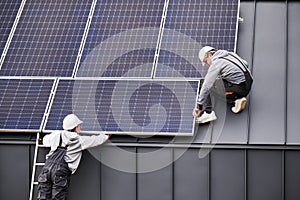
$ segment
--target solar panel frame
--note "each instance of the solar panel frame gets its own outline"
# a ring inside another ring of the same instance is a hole
[[[25,77],[21,78],[15,77],[0,77],[0,91],[2,92],[2,96],[0,98],[0,132],[41,132],[44,121],[46,117],[46,113],[51,100],[52,95],[52,91],[54,88],[55,78],[30,78]],[[19,120],[14,121],[13,116]],[[7,81],[7,84],[3,83],[3,81]],[[38,123],[34,121],[39,120]]]
[[[207,72],[207,68],[202,65],[198,57],[199,50],[204,46],[212,46],[218,49],[224,49],[236,52],[236,45],[238,29],[238,23],[240,0],[169,0],[166,12],[166,19],[164,25],[163,34],[159,51],[158,60],[155,67],[154,78],[203,78]],[[227,49],[226,44],[226,37],[231,39]],[[217,12],[220,12],[219,16],[216,16]],[[212,37],[215,33],[218,37]],[[206,9],[210,6],[213,9]],[[229,30],[229,33],[224,32]],[[223,11],[225,14],[221,15]],[[226,22],[227,18],[230,20]],[[171,61],[178,61],[175,63]],[[225,10],[223,8],[227,6]]]
[[[18,22],[15,29],[13,38],[10,42],[6,55],[3,59],[0,72],[0,76],[24,76],[55,77],[72,77],[77,60],[79,56],[81,46],[92,4],[94,0],[83,1],[77,0],[67,0],[62,2],[53,0],[42,2],[36,2],[33,0],[26,0]]]
[[[121,1],[117,0],[113,1],[115,8],[112,7],[112,2],[107,0],[97,1],[97,2],[85,44],[81,60],[75,77],[105,77],[112,78],[116,77],[137,78],[147,78],[152,77],[155,60],[163,20],[162,17],[165,7],[165,0],[154,0],[139,1],[134,3],[130,0]],[[122,5],[126,9],[115,9]],[[102,10],[106,17],[102,17]]]
[[[199,81],[195,80],[165,80],[143,79],[131,79],[117,78],[113,79],[109,78],[105,79],[96,78],[90,79],[85,78],[73,79],[61,78],[59,81],[47,118],[42,131],[48,133],[62,128],[62,122],[65,115],[72,113],[77,114],[84,122],[81,127],[82,133],[91,134],[95,134],[102,132],[109,134],[130,135],[144,135],[148,136],[152,135],[179,136],[192,136],[194,133],[194,121],[192,116],[192,112],[196,104]],[[145,104],[141,103],[146,99],[145,92],[147,87],[157,87],[158,91],[152,90],[152,100],[150,95],[146,101],[152,105],[147,107],[149,113],[140,110]],[[178,105],[181,115],[170,119],[170,113],[175,113],[175,107],[170,112],[170,106]],[[159,89],[170,94],[174,91],[172,103],[163,98],[171,98],[172,95],[163,96],[157,96]],[[161,106],[154,103],[160,99],[160,97],[166,111],[161,111]],[[168,117],[166,124],[162,125],[163,121],[160,117],[164,117]],[[162,88],[170,88],[173,83],[178,84],[168,91]],[[172,127],[172,123],[178,124],[179,117],[181,121],[179,125]],[[186,107],[188,101],[190,107],[181,108],[182,104]],[[149,115],[154,122],[149,123]],[[179,102],[173,101],[179,96]],[[85,97],[87,93],[90,97]],[[168,113],[164,116],[164,112]],[[169,130],[177,130],[175,131],[167,131]]]

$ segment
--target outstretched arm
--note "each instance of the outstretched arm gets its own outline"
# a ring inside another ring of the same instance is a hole
[[[109,136],[101,133],[102,134],[97,135],[87,136],[79,136],[80,144],[81,142],[82,149],[85,149],[101,145],[102,144],[108,140]]]

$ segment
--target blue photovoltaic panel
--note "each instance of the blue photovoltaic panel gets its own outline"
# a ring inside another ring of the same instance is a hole
[[[153,81],[131,80],[60,80],[57,89],[46,125],[45,130],[48,131],[62,129],[62,122],[64,117],[70,113],[76,113],[84,122],[81,127],[82,131],[102,131],[121,134],[143,134],[147,135],[154,134],[172,135],[176,134],[181,135],[193,135],[193,121],[192,112],[195,105],[198,87],[198,81]]]
[[[0,79],[0,130],[33,130],[40,131],[42,122],[48,103],[51,92],[53,86],[54,80],[25,79]]]
[[[239,0],[170,0],[168,5],[165,24],[163,32],[159,57],[155,77],[204,77],[207,71],[207,67],[203,67],[198,57],[199,50],[204,46],[212,46],[218,49],[223,49],[233,51],[235,50],[235,45],[237,26],[237,18],[238,14]]]
[[[151,77],[156,48],[158,41],[164,6],[164,0],[145,0],[141,1],[123,0],[98,0],[95,9],[90,27],[84,49],[80,65],[78,70],[77,77]]]
[[[46,76],[71,77],[73,72],[79,49],[84,33],[84,32],[93,0],[66,0],[62,1],[52,0],[43,1],[27,0],[23,10],[18,24],[0,72],[0,75],[9,76]]]
[[[0,17],[1,21],[0,26],[0,55],[1,55],[3,51],[5,46],[11,30],[13,26],[14,21],[16,18],[19,8],[21,4],[21,0],[11,1],[13,0],[1,0],[0,3]]]

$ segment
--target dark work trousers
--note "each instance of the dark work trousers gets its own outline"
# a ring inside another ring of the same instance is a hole
[[[70,181],[70,178],[71,172],[67,164],[64,159],[64,156],[66,152],[66,148],[64,147],[58,147],[49,157],[46,161],[44,166],[38,178],[39,185],[38,186],[38,200],[65,200],[67,199],[68,189]]]
[[[239,84],[233,84],[223,79],[222,81],[223,81],[225,92],[225,94],[220,94],[217,92],[218,91],[213,89],[211,90],[211,94],[212,94],[219,99],[225,99],[226,96],[226,98],[227,104],[231,106],[231,107],[235,105],[234,104],[235,100],[240,98],[245,97],[249,94],[251,88],[251,84],[247,84],[246,82],[243,82]],[[210,94],[203,105],[203,112],[205,111],[209,113],[212,111],[212,106],[211,97]]]
[[[223,79],[225,89],[225,93],[227,101],[228,104],[234,106],[234,101],[237,99],[241,99],[239,98],[246,97],[249,93],[250,91],[251,90],[246,87],[246,83],[244,82],[243,82],[239,84],[233,84],[224,80]]]

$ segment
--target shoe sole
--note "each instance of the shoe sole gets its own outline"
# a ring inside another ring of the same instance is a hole
[[[247,99],[245,98],[241,100],[240,106],[238,110],[237,111],[231,110],[235,113],[238,113],[245,109],[247,101]]]
[[[215,117],[211,119],[207,119],[205,120],[200,122],[196,121],[196,123],[201,124],[207,123],[208,122],[213,121],[217,119],[217,117]]]
[[[244,110],[246,106],[247,100],[246,99],[242,99],[241,106],[241,107],[240,111]]]
[[[212,119],[206,120],[199,123],[200,124],[202,124],[210,122],[216,120],[218,118],[214,118]]]

